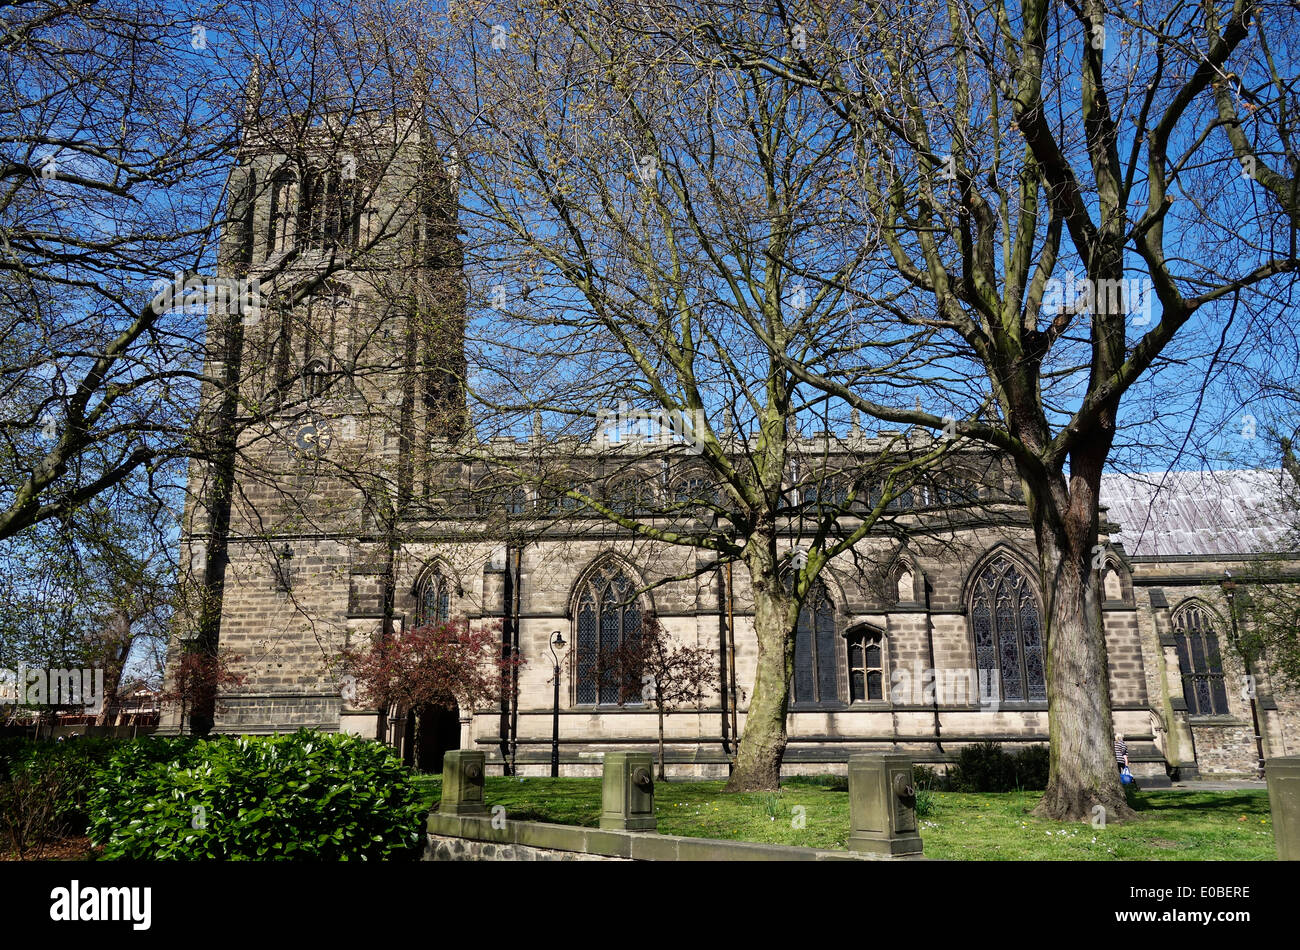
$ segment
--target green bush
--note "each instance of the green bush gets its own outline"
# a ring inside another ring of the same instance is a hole
[[[0,741],[0,813],[4,819],[4,839],[0,841],[7,849],[22,853],[45,842],[62,836],[85,834],[88,822],[89,795],[95,784],[95,776],[121,742],[113,739],[76,737],[58,741],[20,737],[10,737]]]
[[[74,784],[48,759],[15,768],[0,785],[0,851],[16,854],[19,859],[40,858],[45,844],[65,836],[73,831],[74,827],[66,816],[63,804]]]
[[[7,737],[0,737],[0,781],[6,780],[11,776],[13,763],[24,757],[34,741],[24,737],[12,736]]]
[[[848,791],[848,775],[824,774],[817,775],[800,775],[782,779],[782,786],[799,786],[823,788],[833,791]]]
[[[360,860],[418,856],[425,812],[409,773],[388,748],[357,736],[324,734],[303,730],[289,736],[158,740],[131,744],[118,750],[100,775],[91,799],[91,836],[107,859],[254,859]]]
[[[957,762],[949,774],[950,786],[953,791],[992,793],[1020,790],[1041,790],[1046,788],[1048,778],[1050,755],[1046,746],[1030,746],[1012,754],[1006,753],[996,741],[987,741],[961,749]]]
[[[929,766],[913,763],[913,786],[919,790],[923,789],[932,791],[945,789],[947,782],[946,778],[938,773],[935,769]]]
[[[1044,790],[1047,786],[1050,769],[1050,750],[1045,744],[1024,747],[1015,757],[1015,769],[1018,788],[1026,790]]]
[[[1015,775],[1013,759],[994,740],[965,746],[959,754],[957,763],[950,772],[951,787],[954,791],[987,793],[1008,791],[1014,789]]]

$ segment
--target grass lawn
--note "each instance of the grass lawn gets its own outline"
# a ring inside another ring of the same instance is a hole
[[[933,812],[920,820],[925,853],[929,858],[983,860],[1275,860],[1275,849],[1266,791],[1200,792],[1154,790],[1136,793],[1140,820],[1096,830],[1086,823],[1064,824],[1036,819],[1029,814],[1042,793],[1020,792],[997,794],[935,792]],[[781,793],[723,795],[723,781],[655,783],[659,832],[667,834],[843,849],[849,828],[848,792],[830,785],[824,777],[787,779]],[[488,806],[504,804],[508,818],[590,826],[599,824],[600,778],[526,778],[488,777],[485,794]],[[440,799],[440,776],[421,776],[416,779],[431,806]]]

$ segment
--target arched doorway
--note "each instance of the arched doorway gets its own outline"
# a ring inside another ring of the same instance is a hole
[[[416,762],[419,771],[436,774],[443,772],[445,752],[460,749],[460,712],[457,706],[450,707],[427,705],[420,709],[419,716]]]
[[[457,705],[449,708],[432,704],[426,704],[408,712],[405,718],[402,745],[402,759],[406,766],[422,773],[439,774],[443,771],[445,753],[460,748],[460,712]]]

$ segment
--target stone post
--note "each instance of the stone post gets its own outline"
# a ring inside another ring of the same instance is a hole
[[[446,815],[486,815],[484,800],[484,785],[485,753],[481,751],[460,749],[446,752],[444,758],[442,794],[439,812]]]
[[[922,841],[917,829],[911,759],[909,755],[896,753],[852,754],[849,759],[849,790],[851,817],[851,829],[847,844],[849,849],[888,855],[917,854],[923,851]]]
[[[1265,769],[1277,856],[1280,861],[1300,861],[1300,756],[1267,759]]]
[[[630,752],[611,752],[605,754],[603,763],[602,808],[599,828],[611,830],[655,831],[657,826],[654,805],[653,758],[650,753]]]

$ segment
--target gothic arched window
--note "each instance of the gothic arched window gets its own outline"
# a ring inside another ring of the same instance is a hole
[[[450,597],[449,584],[441,572],[436,568],[427,573],[417,588],[416,626],[421,626],[448,621],[450,617]]]
[[[352,162],[345,162],[338,168],[319,168],[312,171],[307,180],[308,187],[303,191],[299,211],[299,229],[302,245],[308,249],[321,250],[355,243],[358,217],[356,213],[353,187],[355,169]]]
[[[591,487],[578,477],[573,477],[562,481],[558,480],[552,482],[541,490],[541,508],[548,512],[572,513],[586,510],[587,505],[583,500],[569,496],[565,492],[571,490],[590,497]]]
[[[1188,712],[1193,715],[1225,715],[1229,714],[1222,662],[1215,626],[1209,611],[1203,604],[1190,602],[1179,607],[1172,619],[1175,642]]]
[[[294,227],[298,202],[296,177],[290,171],[281,171],[272,179],[271,192],[271,208],[269,218],[268,247],[268,255],[273,256],[286,250],[292,246],[294,238]]]
[[[583,584],[578,598],[575,616],[574,679],[574,697],[577,704],[619,705],[642,702],[640,685],[630,683],[619,666],[619,650],[625,645],[639,643],[641,635],[641,609],[636,596],[636,587],[622,570],[610,562],[591,572]]]
[[[520,515],[527,511],[527,494],[523,488],[497,483],[477,485],[473,493],[473,502],[476,513],[487,516],[503,514],[508,515]]]
[[[802,704],[840,703],[837,672],[837,647],[834,608],[823,584],[818,583],[808,596],[799,614],[795,642],[794,702]]]
[[[830,508],[841,508],[846,505],[848,496],[848,486],[842,479],[833,477],[825,477],[820,480],[807,483],[803,489],[803,500],[808,506]]]
[[[648,498],[643,480],[633,476],[617,476],[607,482],[604,490],[607,507],[619,514],[630,516],[634,515],[645,509]]]
[[[328,384],[328,374],[325,364],[319,360],[313,360],[304,368],[303,380],[304,396],[307,400],[318,398],[324,395]]]
[[[718,505],[719,493],[714,483],[702,475],[690,474],[672,481],[669,493],[670,509],[694,517],[703,517],[709,508]]]
[[[981,570],[976,579],[971,604],[971,619],[974,632],[976,664],[982,676],[988,677],[990,672],[998,677],[1001,698],[1005,701],[1046,701],[1044,646],[1039,606],[1032,584],[1009,557],[999,554]],[[981,685],[981,692],[989,688]]]

